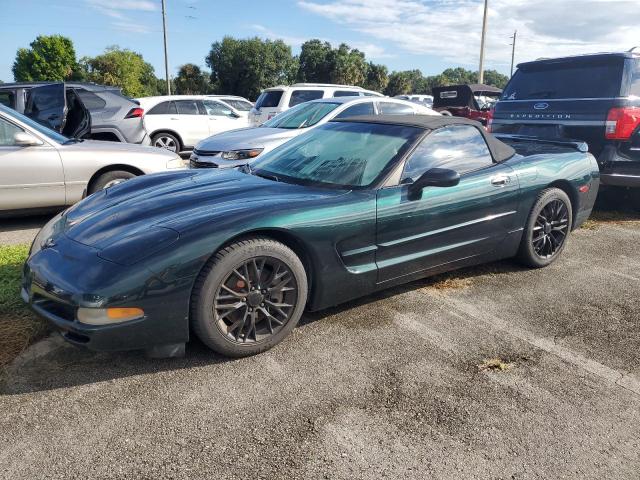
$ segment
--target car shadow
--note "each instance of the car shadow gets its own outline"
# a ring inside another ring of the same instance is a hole
[[[181,358],[159,359],[147,358],[143,351],[121,352],[92,352],[67,343],[56,333],[50,337],[34,345],[8,369],[7,375],[0,382],[0,395],[15,395],[91,384],[123,378],[218,364],[228,362],[241,362],[246,360],[223,357],[210,350],[193,335],[191,341],[187,344],[185,356]],[[403,285],[386,289],[365,297],[317,312],[305,312],[297,328],[302,328],[331,316],[335,316],[353,309],[372,304],[410,291],[428,288],[440,289],[445,288],[456,288],[455,282],[489,274],[509,273],[522,270],[521,266],[512,261],[503,261],[459,270],[419,280]]]
[[[606,188],[601,190],[598,194],[590,220],[601,223],[613,223],[636,222],[640,221],[640,192],[635,189],[628,189]]]

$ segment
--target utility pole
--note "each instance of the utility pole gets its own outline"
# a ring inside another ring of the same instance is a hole
[[[480,58],[479,65],[478,82],[482,85],[484,78],[484,58],[485,42],[487,23],[488,4],[488,0],[484,0],[484,8],[483,23],[481,39]]]
[[[164,53],[165,71],[166,79],[167,95],[171,95],[171,89],[169,72],[168,57],[167,41],[166,20],[166,11],[165,0],[162,0],[162,13],[163,29],[164,49]]]
[[[510,76],[513,76],[514,62],[515,54],[516,42],[517,34],[517,30],[515,30],[513,36],[511,37],[512,39],[512,46],[511,63]]]

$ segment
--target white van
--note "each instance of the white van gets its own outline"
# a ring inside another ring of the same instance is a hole
[[[354,96],[373,96],[382,97],[383,95],[377,92],[364,89],[363,87],[330,84],[308,83],[299,83],[289,86],[278,86],[265,89],[257,99],[254,106],[249,113],[249,124],[252,126],[258,126],[280,113],[298,104],[313,100],[324,98]]]

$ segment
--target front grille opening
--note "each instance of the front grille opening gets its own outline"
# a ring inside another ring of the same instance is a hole
[[[218,164],[210,162],[199,162],[192,160],[190,160],[190,168],[218,168]]]
[[[73,306],[60,302],[38,294],[33,294],[33,304],[46,312],[58,317],[72,322],[75,321],[76,313],[77,308]]]

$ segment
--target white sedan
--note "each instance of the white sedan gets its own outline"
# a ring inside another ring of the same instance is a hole
[[[433,110],[417,103],[386,97],[345,96],[315,100],[299,104],[279,114],[257,127],[247,128],[213,135],[197,144],[190,158],[191,168],[227,168],[240,166],[247,163],[254,158],[269,151],[312,128],[322,125],[333,119],[367,115],[441,115]]]
[[[0,105],[0,216],[32,212],[39,210],[69,206],[85,196],[139,175],[184,168],[184,161],[176,154],[138,145],[101,141],[81,140],[64,136],[11,109]],[[81,111],[76,117],[69,108],[65,120],[68,124],[73,119],[83,121]],[[72,125],[68,125],[72,131],[76,128]]]
[[[247,116],[242,114],[237,110],[226,103],[214,97],[201,96],[174,95],[170,96],[145,97],[136,99],[145,110],[144,125],[150,137],[153,146],[163,148],[177,153],[190,150],[201,140],[215,134],[248,126]]]

